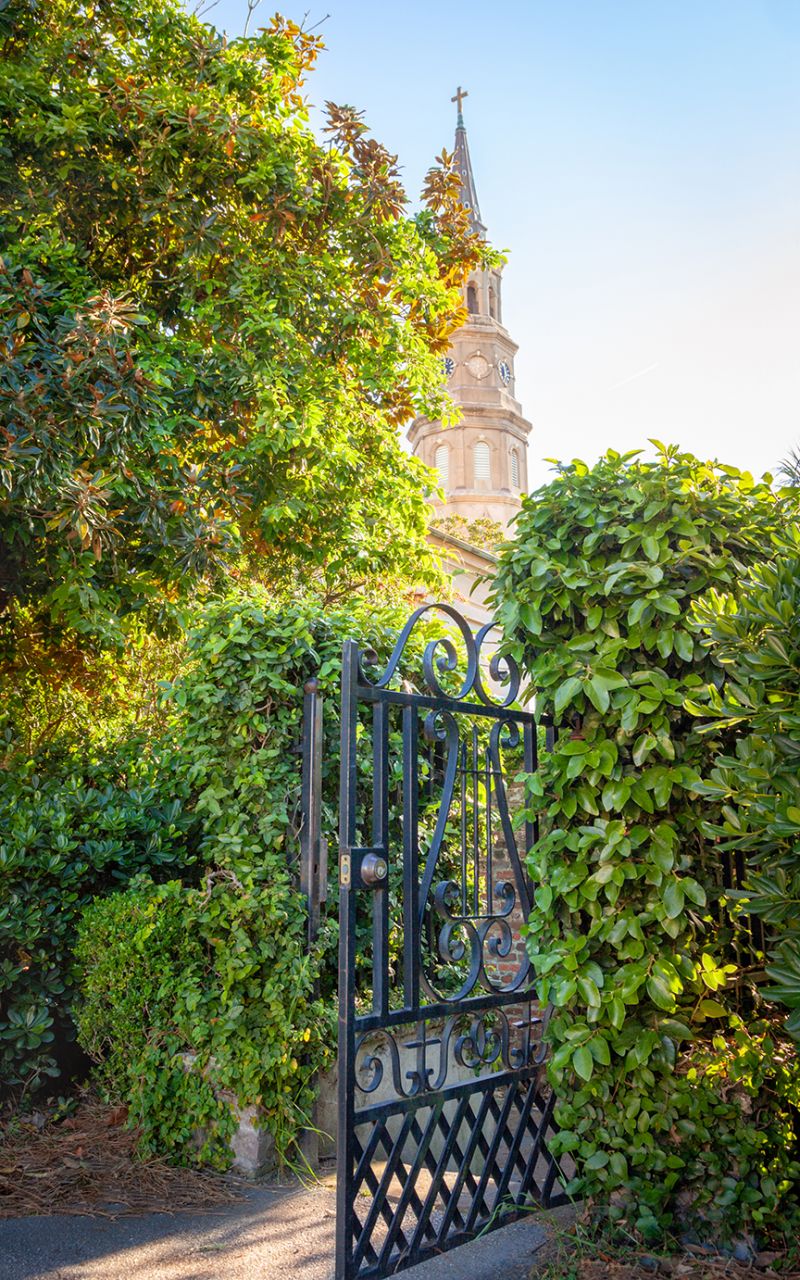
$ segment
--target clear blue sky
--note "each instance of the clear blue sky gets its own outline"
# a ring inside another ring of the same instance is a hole
[[[533,485],[548,476],[547,456],[592,458],[605,448],[636,449],[653,436],[761,473],[800,443],[800,0],[534,0],[479,4],[471,0],[398,0],[394,4],[363,0],[310,1],[281,10],[309,27],[318,24],[328,46],[307,86],[310,103],[349,102],[364,110],[372,132],[400,156],[410,198],[416,200],[424,172],[442,145],[452,148],[455,109],[449,100],[459,83],[470,92],[464,108],[483,219],[495,244],[510,251],[504,295],[506,325],[519,345],[516,388],[531,422],[530,468]],[[221,0],[206,16],[232,35],[242,32],[247,0]],[[265,0],[252,22],[266,22],[276,3]]]

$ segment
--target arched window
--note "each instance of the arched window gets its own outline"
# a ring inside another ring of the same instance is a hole
[[[442,486],[447,490],[449,483],[449,446],[442,444],[437,447],[435,453],[435,466],[439,474],[440,481]]]
[[[489,286],[489,313],[491,318],[497,319],[496,306],[496,296],[494,286]]]
[[[488,444],[482,440],[475,444],[473,453],[474,457],[474,477],[476,485],[482,482],[489,482],[491,478],[490,455],[490,449]]]
[[[520,488],[520,478],[519,457],[517,449],[512,449],[510,458],[511,468],[511,483],[514,488]]]
[[[467,309],[470,314],[476,314],[478,310],[477,291],[474,285],[470,284],[467,289]]]

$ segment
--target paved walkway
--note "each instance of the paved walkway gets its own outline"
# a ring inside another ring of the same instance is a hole
[[[206,1214],[157,1214],[115,1219],[61,1216],[0,1220],[0,1280],[333,1280],[335,1206],[333,1189],[322,1185],[310,1188],[259,1185],[247,1189],[245,1202]],[[526,1280],[552,1231],[551,1215],[535,1215],[403,1273],[410,1280]]]

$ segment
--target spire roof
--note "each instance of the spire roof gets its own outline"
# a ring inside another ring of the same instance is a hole
[[[457,103],[457,119],[454,150],[454,166],[461,179],[461,198],[464,205],[470,210],[472,227],[481,237],[485,236],[486,228],[482,222],[470,156],[466,130],[462,110],[463,99],[469,94],[459,86],[451,101]]]

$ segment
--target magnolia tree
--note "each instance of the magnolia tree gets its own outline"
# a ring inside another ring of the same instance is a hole
[[[121,617],[146,606],[165,612],[199,582],[255,570],[269,580],[316,576],[325,590],[380,577],[432,579],[436,571],[425,541],[429,472],[400,448],[397,427],[413,413],[448,414],[440,356],[461,314],[460,282],[485,251],[472,232],[447,160],[428,175],[423,212],[408,217],[395,157],[368,135],[357,111],[328,104],[325,142],[310,130],[303,91],[320,39],[279,16],[260,34],[229,41],[173,0],[55,0],[45,6],[16,0],[0,7],[0,136],[0,507],[4,548],[0,569],[0,608],[19,630],[27,605],[48,625],[114,641]]]

